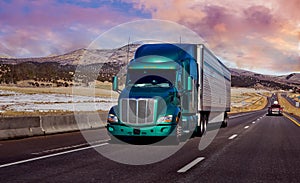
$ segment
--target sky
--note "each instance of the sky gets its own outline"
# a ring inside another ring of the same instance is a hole
[[[172,21],[184,26],[198,34],[221,59],[229,67],[244,69],[260,73],[277,75],[300,71],[300,0],[251,0],[247,1],[233,0],[168,0],[164,1],[158,0],[22,0],[1,0],[0,5],[0,56],[7,56],[20,58],[29,57],[38,57],[62,54],[78,49],[86,47],[100,35],[121,24],[128,22],[147,19],[167,20]]]

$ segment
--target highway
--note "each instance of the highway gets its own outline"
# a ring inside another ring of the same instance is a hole
[[[0,182],[300,182],[300,139],[299,126],[284,116],[266,116],[267,111],[265,109],[260,111],[234,115],[230,116],[228,127],[220,129],[215,137],[210,136],[214,129],[210,125],[210,130],[204,138],[196,137],[178,145],[147,145],[135,145],[111,144],[105,129],[99,129],[77,132],[5,141],[0,141]],[[210,143],[199,147],[199,142],[203,142],[206,137]],[[88,137],[90,144],[86,140],[83,136]]]

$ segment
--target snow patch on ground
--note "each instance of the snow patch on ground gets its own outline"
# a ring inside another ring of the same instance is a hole
[[[112,106],[117,104],[117,99],[115,98],[96,97],[84,96],[78,96],[62,94],[26,94],[8,91],[4,91],[0,90],[0,112],[10,111],[27,112],[37,111],[41,112],[58,111],[91,111],[102,110],[107,111]]]

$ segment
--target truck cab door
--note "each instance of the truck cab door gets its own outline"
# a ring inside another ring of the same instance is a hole
[[[198,67],[195,61],[196,60],[190,59],[192,60],[188,60],[184,61],[183,68],[182,76],[183,86],[183,90],[181,99],[182,105],[181,105],[183,109],[183,113],[195,113],[197,112],[198,104],[198,88],[197,90],[198,84],[197,80],[198,78],[198,74],[197,69]]]

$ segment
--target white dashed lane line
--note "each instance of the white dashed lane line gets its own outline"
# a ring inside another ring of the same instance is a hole
[[[231,140],[237,137],[239,135],[235,134],[231,136],[227,139]]]
[[[183,173],[187,171],[194,166],[206,158],[202,157],[199,157],[197,158],[188,164],[177,171],[179,173]],[[231,140],[237,137],[238,135],[239,134],[234,134],[227,139]],[[256,121],[258,121],[263,118],[263,116],[259,118]],[[251,126],[246,126],[243,128],[247,129]],[[253,120],[252,124],[255,124],[255,120],[254,122]]]
[[[176,172],[180,173],[183,173],[187,171],[194,166],[206,158],[203,157],[199,157],[197,158],[188,164],[183,167]]]

